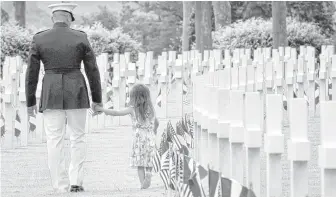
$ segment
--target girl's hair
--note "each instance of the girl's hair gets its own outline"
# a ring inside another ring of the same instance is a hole
[[[130,95],[130,102],[129,104],[134,107],[135,115],[136,119],[141,122],[145,122],[146,120],[151,119],[155,117],[155,110],[152,103],[149,89],[146,85],[142,84],[135,84],[131,90]]]

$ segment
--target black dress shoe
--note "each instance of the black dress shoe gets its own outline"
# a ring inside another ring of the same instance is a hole
[[[84,192],[84,188],[82,186],[72,185],[71,184],[70,192]]]

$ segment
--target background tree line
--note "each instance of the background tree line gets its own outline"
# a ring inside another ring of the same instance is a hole
[[[235,24],[248,21],[253,18],[260,18],[266,20],[272,20],[272,42],[274,47],[288,44],[286,29],[286,17],[290,17],[298,21],[311,23],[319,27],[320,34],[327,38],[331,38],[335,33],[335,2],[330,2],[254,2],[256,1],[246,2],[237,1],[231,2],[224,1],[202,2],[184,2],[156,1],[148,2],[136,1],[132,2],[119,2],[122,4],[120,12],[110,9],[106,6],[99,6],[99,11],[78,17],[81,25],[88,26],[92,26],[99,21],[106,29],[111,30],[122,27],[122,31],[130,36],[141,44],[142,50],[160,53],[163,49],[180,51],[184,50],[197,49],[201,51],[213,48],[214,42],[219,39],[213,37],[215,32],[220,32],[223,28],[230,27],[235,27]],[[26,23],[26,13],[25,6],[26,2],[13,2],[15,13],[15,19],[22,27],[31,25]],[[6,23],[10,18],[5,10],[1,9],[2,24]]]

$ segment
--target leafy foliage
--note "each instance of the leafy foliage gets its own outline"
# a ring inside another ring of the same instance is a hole
[[[131,52],[131,56],[132,60],[136,60],[137,56],[137,51],[140,50],[141,45],[130,36],[124,33],[121,28],[116,28],[113,30],[109,30],[100,23],[96,23],[91,26],[75,26],[74,29],[78,29],[82,30],[86,32],[89,40],[96,55],[103,53],[109,53],[111,58],[113,57],[113,53],[118,53]],[[16,56],[18,55],[22,57],[24,61],[27,61],[30,46],[34,33],[36,33],[36,29],[28,29],[22,28],[12,23],[7,23],[1,26],[1,62],[3,62],[5,56]]]
[[[122,5],[122,10],[118,13],[104,6],[100,6],[98,11],[82,17],[76,17],[75,25],[82,22],[80,28],[88,32],[91,42],[97,54],[99,54],[104,51],[109,53],[139,50],[154,51],[155,56],[165,50],[170,50],[181,51],[181,45],[183,14],[183,5],[181,1],[159,1],[145,2],[134,1],[117,3]],[[214,33],[214,46],[223,46],[225,42],[228,48],[234,46],[245,47],[266,46],[271,43],[271,21],[272,9],[271,2],[263,1],[252,2],[236,1],[231,1],[232,24],[229,29],[223,28]],[[330,38],[334,32],[333,28],[336,20],[335,7],[335,3],[331,2],[287,2],[287,16],[295,19],[290,22],[287,26],[294,24],[299,26],[304,29],[300,32],[298,27],[288,27],[288,40],[290,45],[295,46],[300,43],[307,43],[311,42],[318,46],[318,42]],[[49,27],[52,25],[47,11],[40,9],[39,3],[35,3],[27,2],[27,24],[28,30],[17,30],[18,27],[14,27],[10,30],[11,25],[3,26],[1,31],[5,34],[1,35],[2,50],[3,54],[16,54],[20,53],[23,57],[27,55],[28,44],[31,40],[31,35],[39,29],[33,29],[33,26],[41,27],[42,26]],[[190,33],[189,42],[192,49],[195,44],[195,21],[194,6],[193,4],[190,18],[189,33]],[[5,10],[11,18],[10,3]],[[212,12],[213,32],[215,25],[214,15]],[[227,40],[230,33],[234,32],[238,34],[229,36],[231,40]],[[265,20],[251,19],[260,17]],[[11,44],[8,43],[10,39],[14,42]],[[26,37],[23,32],[29,32]],[[41,21],[35,20],[37,16]],[[10,34],[16,35],[12,38]],[[290,28],[295,29],[290,32]],[[313,27],[312,31],[308,30]],[[34,20],[30,17],[35,17]],[[252,22],[250,25],[248,21]],[[102,5],[108,5],[108,3]]]
[[[9,16],[7,12],[3,9],[1,7],[1,24],[3,24],[9,20]]]
[[[114,12],[110,10],[105,6],[98,6],[99,10],[98,12],[92,13],[88,15],[82,16],[82,21],[83,19],[82,25],[87,26],[85,25],[91,26],[95,24],[96,22],[100,22],[103,26],[109,30],[113,30],[115,28],[119,26],[119,18],[118,13]]]
[[[335,31],[333,27],[335,24],[335,19],[333,19],[333,14],[334,16],[336,10],[334,2],[330,1],[287,1],[287,16],[291,17],[303,22],[313,22],[317,24],[321,27],[322,33],[328,35],[326,36],[331,36]],[[254,17],[257,18],[270,19],[272,16],[272,2],[254,1],[245,2],[239,1],[231,1],[232,22],[235,22],[239,20],[246,20]]]
[[[241,20],[219,30],[214,33],[214,47],[222,49],[247,48],[251,48],[255,49],[261,47],[272,47],[272,20],[264,20],[260,18],[256,19],[254,18],[243,21]],[[288,46],[298,48],[302,45],[307,45],[315,47],[317,51],[320,50],[321,46],[330,43],[331,39],[321,33],[322,31],[320,27],[313,23],[301,22],[296,19],[287,18],[287,26]]]
[[[30,44],[33,36],[33,32],[29,29],[23,28],[17,25],[12,21],[10,21],[1,26],[1,34],[0,38],[1,50],[1,62],[3,62],[6,55],[7,56],[15,56],[20,55],[23,59],[27,60]]]
[[[183,7],[182,2],[123,2],[123,7],[121,13],[120,19],[120,23],[124,30],[126,32],[137,40],[142,43],[143,48],[148,51],[152,51],[156,54],[160,52],[164,49],[171,50],[175,50],[179,51],[181,47],[182,24],[183,16],[182,9]]]
[[[335,21],[333,18],[334,13],[335,15],[336,10],[334,2],[330,1],[329,2],[323,1],[318,1],[306,2],[302,1],[294,2],[288,1],[287,4],[287,9],[288,15],[297,19],[300,21],[308,22],[312,22],[316,23],[320,28],[321,26],[322,33],[331,36],[335,31],[333,27],[335,25]]]

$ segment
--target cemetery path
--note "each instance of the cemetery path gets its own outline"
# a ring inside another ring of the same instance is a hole
[[[87,157],[84,169],[85,172],[84,185],[86,192],[82,193],[73,193],[53,194],[52,191],[50,177],[47,162],[47,151],[46,144],[33,145],[23,148],[11,150],[1,150],[1,196],[8,197],[13,196],[24,197],[57,196],[61,197],[68,196],[92,196],[96,197],[100,196],[133,197],[154,197],[166,196],[165,190],[162,182],[158,174],[154,174],[151,187],[146,190],[139,190],[140,186],[136,169],[129,168],[129,154],[131,143],[131,127],[120,127],[118,128],[87,134]],[[68,167],[70,158],[69,145],[69,141],[66,139],[66,161]]]

